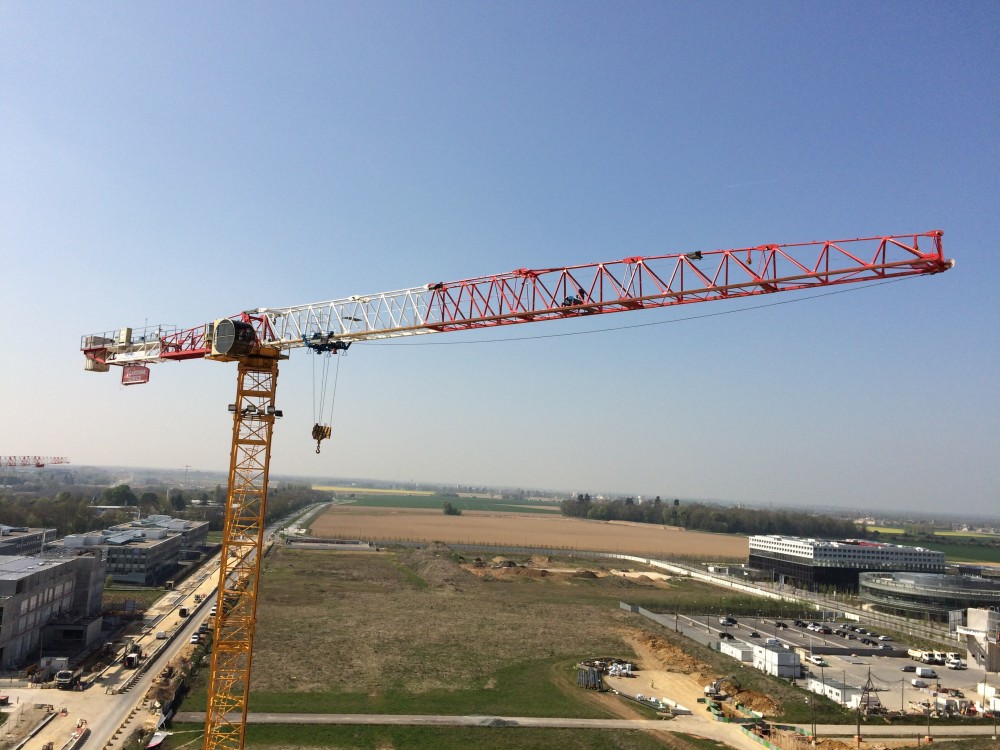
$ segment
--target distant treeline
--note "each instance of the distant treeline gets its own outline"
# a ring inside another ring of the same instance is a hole
[[[109,487],[88,487],[24,483],[16,487],[0,487],[0,524],[38,528],[55,528],[59,537],[74,533],[82,533],[132,521],[140,514],[143,518],[155,513],[197,521],[208,521],[210,531],[222,530],[224,519],[225,488],[184,489],[161,487],[151,488],[137,494],[126,483]],[[266,522],[277,520],[311,504],[329,500],[329,495],[303,486],[283,486],[271,487],[267,499]],[[121,510],[95,509],[94,505],[119,506]],[[190,499],[197,499],[200,505],[190,504]]]
[[[659,498],[638,503],[632,498],[609,500],[594,500],[588,495],[582,495],[562,501],[560,507],[563,515],[598,520],[618,520],[675,526],[693,530],[750,535],[769,534],[822,538],[860,538],[865,532],[849,520],[785,510],[722,506],[699,503],[682,503],[678,500],[663,501]]]

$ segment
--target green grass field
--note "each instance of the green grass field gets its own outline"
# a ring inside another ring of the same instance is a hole
[[[555,748],[571,748],[578,750],[722,750],[726,747],[716,742],[681,734],[654,734],[629,730],[588,730],[517,728],[508,729],[457,727],[393,727],[306,725],[250,725],[246,730],[246,747],[251,748],[335,748],[339,750],[370,750],[374,748],[425,748],[439,750],[549,750]],[[173,729],[179,733],[190,732],[189,737],[196,737],[200,727],[187,724],[177,724]]]
[[[350,499],[353,504],[365,507],[406,508],[441,510],[444,502],[449,502],[462,511],[471,510],[502,512],[537,513],[559,513],[559,507],[554,504],[532,503],[517,501],[437,495],[381,494],[368,492],[357,494]]]
[[[962,544],[942,542],[931,542],[922,541],[913,543],[918,546],[933,550],[944,552],[949,562],[964,562],[975,563],[979,562],[992,563],[1000,563],[1000,546],[989,546],[973,544]]]
[[[277,549],[264,561],[249,711],[333,713],[439,714],[509,716],[616,717],[606,699],[576,686],[576,661],[596,656],[634,657],[622,635],[648,633],[679,647],[720,674],[735,674],[743,687],[773,697],[785,707],[781,721],[808,723],[812,718],[805,691],[746,667],[735,667],[730,658],[619,608],[619,601],[639,602],[658,612],[704,608],[714,611],[723,604],[717,590],[688,579],[676,579],[668,589],[615,577],[588,578],[475,575],[459,566],[453,553],[441,544],[422,549],[360,554]],[[248,726],[246,746],[273,748],[348,748],[403,747],[424,750],[475,747],[479,750],[561,747],[636,750],[658,747],[697,750],[718,747],[709,741],[669,734],[657,735],[619,731],[404,727]],[[814,706],[818,723],[852,723],[855,715],[822,698]],[[180,711],[204,711],[206,696],[204,668],[198,675]],[[763,600],[726,596],[725,611],[757,611]],[[600,572],[602,562],[569,559],[548,561],[553,569],[578,565]]]

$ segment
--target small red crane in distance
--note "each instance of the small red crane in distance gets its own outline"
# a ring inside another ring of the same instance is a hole
[[[452,282],[435,281],[407,289],[284,308],[258,308],[186,329],[157,326],[137,330],[122,328],[81,338],[86,370],[106,373],[112,365],[123,367],[122,384],[147,383],[150,363],[204,359],[238,363],[236,401],[228,406],[233,418],[230,467],[204,742],[204,750],[243,750],[272,432],[275,419],[281,415],[274,402],[279,362],[295,347],[334,353],[344,352],[354,342],[486,328],[649,309],[940,273],[954,267],[943,255],[941,230],[921,233],[632,257],[619,260],[553,268],[528,269]],[[316,424],[312,436],[319,441],[329,436],[329,428]]]
[[[69,464],[69,459],[62,457],[24,456],[0,456],[0,467],[33,466],[36,468],[42,468],[50,464]]]

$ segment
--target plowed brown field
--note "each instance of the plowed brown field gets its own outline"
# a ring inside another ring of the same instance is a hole
[[[747,560],[748,542],[746,537],[706,533],[653,525],[624,522],[606,522],[537,514],[495,513],[479,511],[465,511],[459,516],[448,516],[439,511],[419,509],[395,509],[341,505],[333,506],[311,524],[313,536],[378,540],[439,541],[447,543],[488,544],[603,551],[654,557],[698,557],[716,560],[728,559]]]

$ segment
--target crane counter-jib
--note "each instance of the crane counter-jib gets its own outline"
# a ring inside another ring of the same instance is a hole
[[[941,231],[912,235],[896,235],[845,240],[669,254],[546,269],[520,269],[507,273],[453,282],[435,282],[405,289],[282,308],[259,308],[189,329],[158,326],[136,329],[125,328],[84,337],[81,344],[89,370],[106,371],[110,365],[135,365],[200,358],[231,359],[257,345],[283,350],[306,347],[321,351],[341,351],[354,342],[636,310],[942,272],[954,264],[942,256]]]

